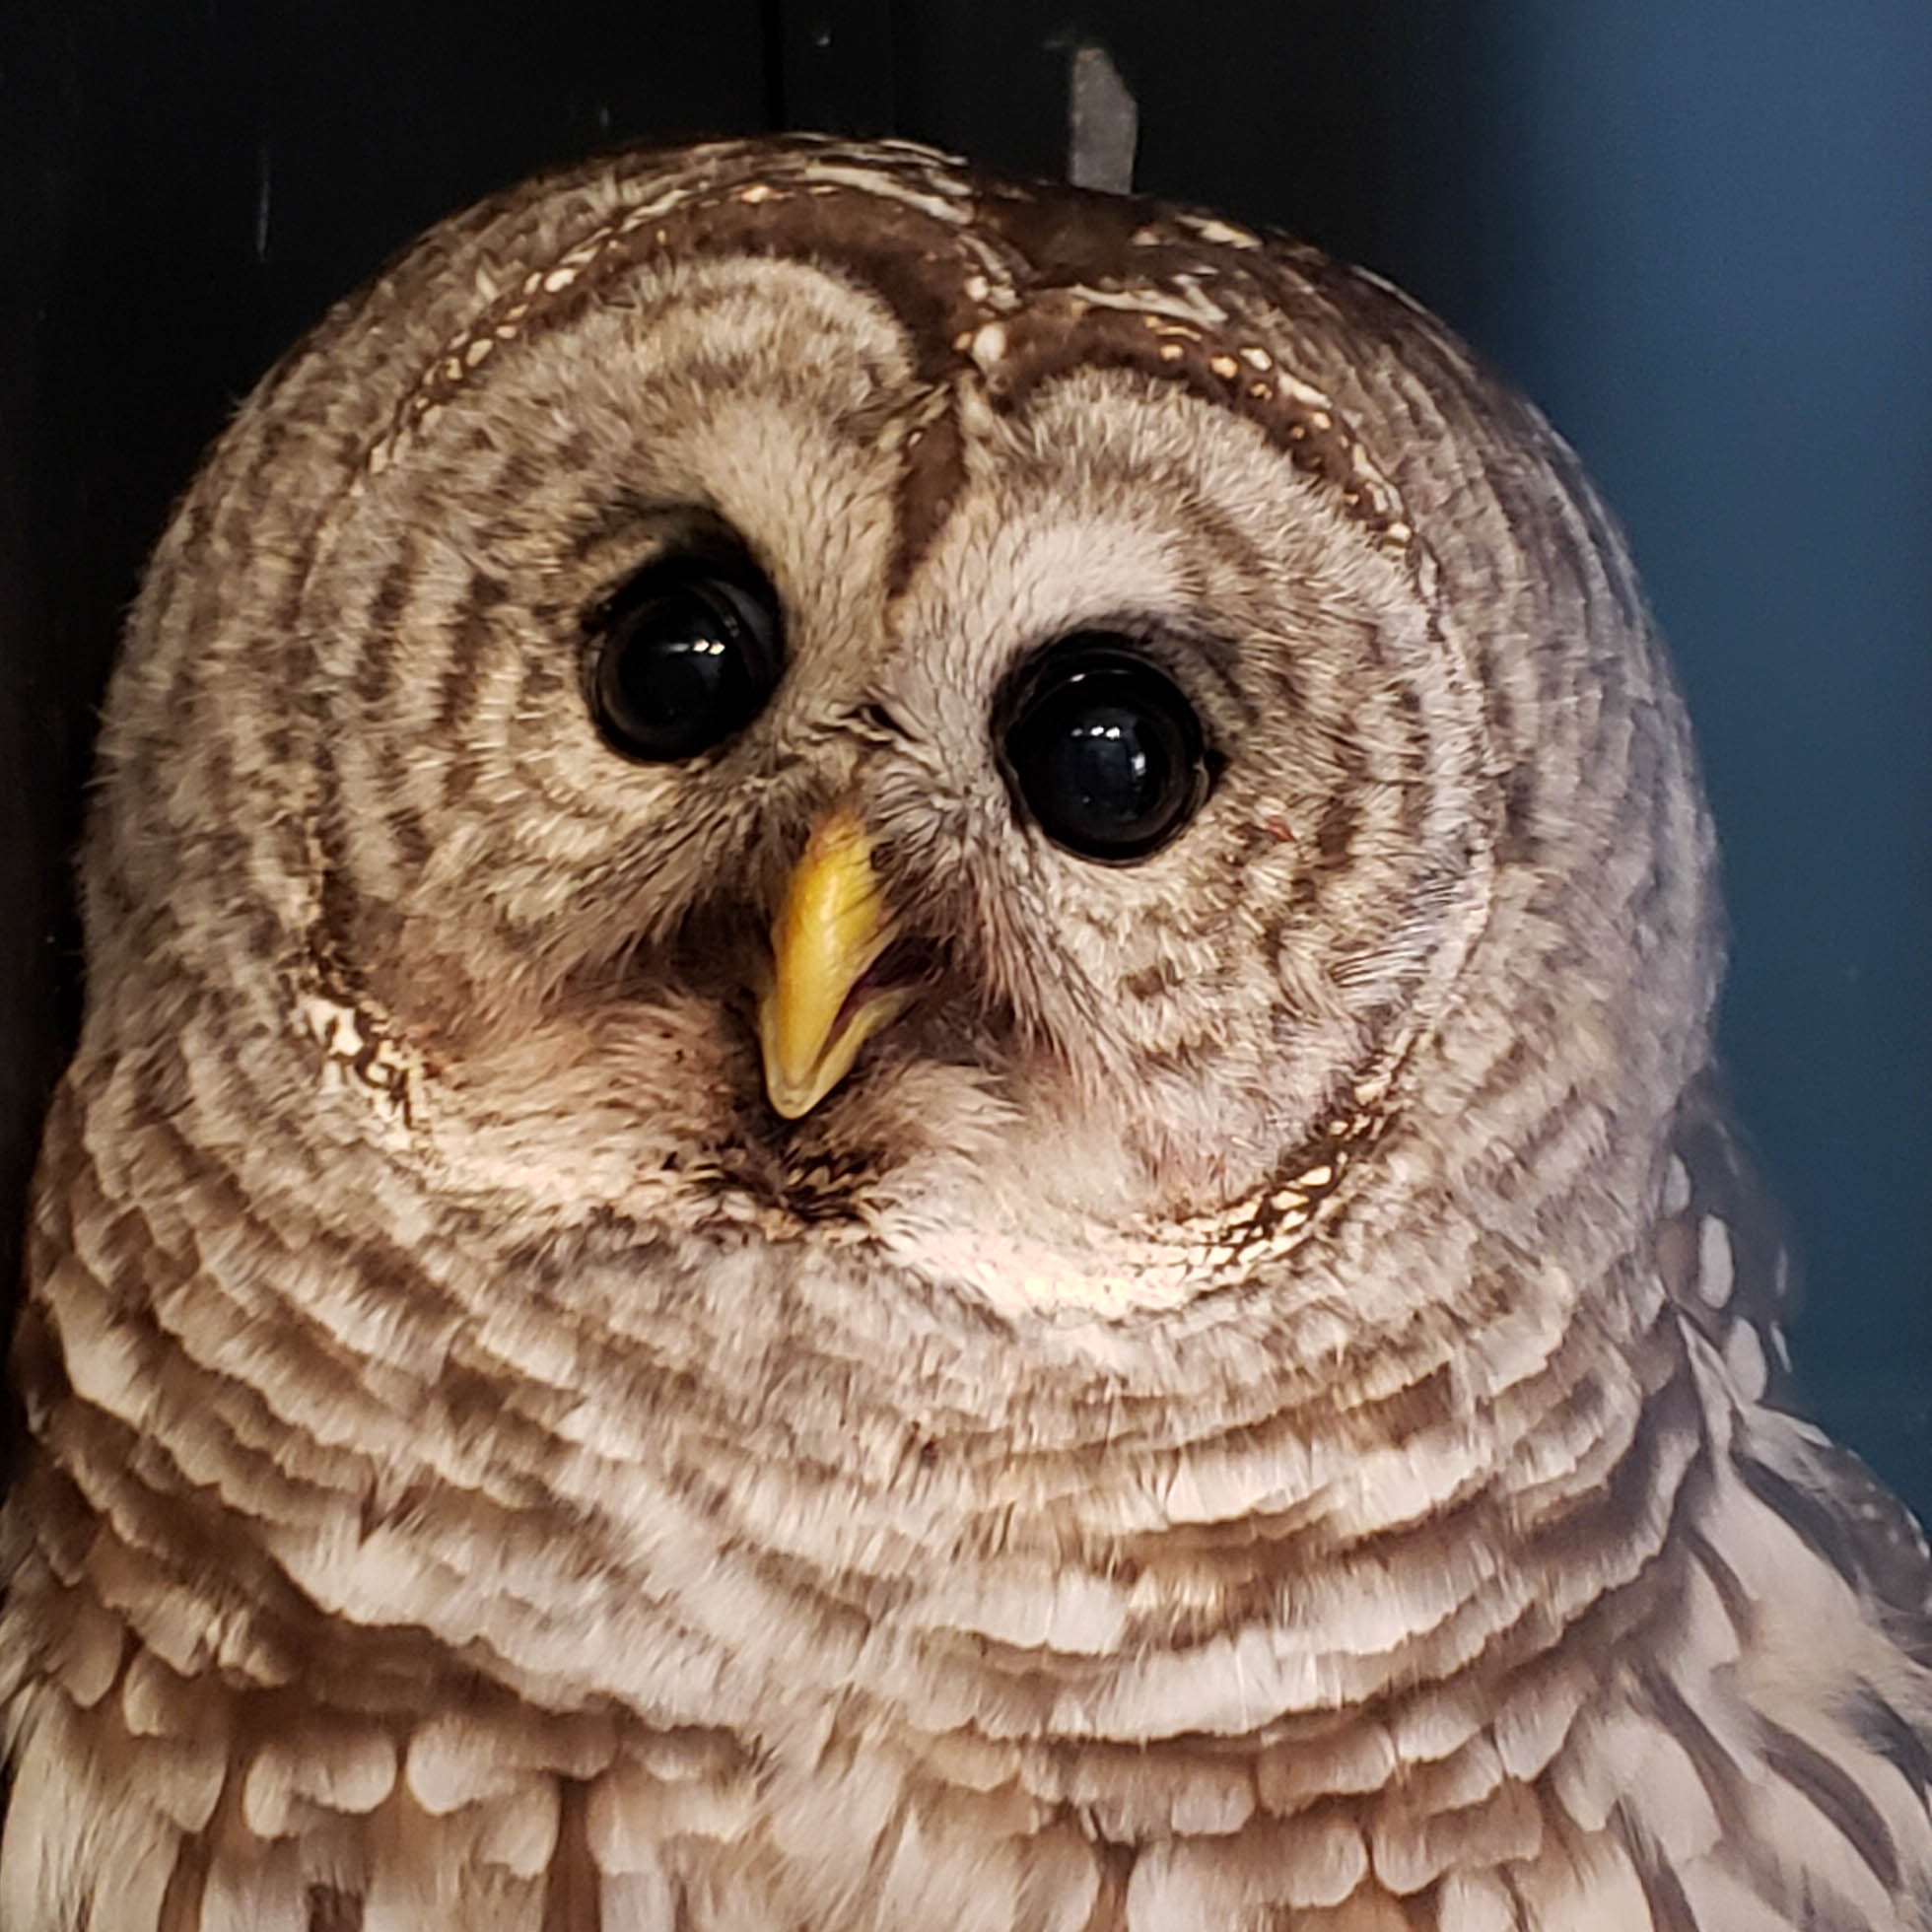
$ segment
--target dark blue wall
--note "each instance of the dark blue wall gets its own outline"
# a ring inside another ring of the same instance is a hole
[[[1516,374],[1580,450],[1626,523],[1689,693],[1723,840],[1735,943],[1722,1037],[1738,1101],[1799,1228],[1810,1289],[1798,1340],[1805,1378],[1828,1418],[1932,1504],[1932,8],[1917,0],[1831,6],[1777,0],[1629,0],[1618,6],[1514,5],[1501,50],[1519,91],[1496,187],[1521,242],[1518,291],[1473,292],[1465,325]]]

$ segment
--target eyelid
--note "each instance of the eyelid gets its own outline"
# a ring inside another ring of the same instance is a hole
[[[1135,609],[1106,612],[1059,624],[1015,654],[999,680],[1000,700],[1008,700],[1055,647],[1078,636],[1108,635],[1124,639],[1136,653],[1172,680],[1194,708],[1202,724],[1205,746],[1216,776],[1259,721],[1256,706],[1231,669],[1243,647],[1240,639],[1224,629],[1180,620],[1173,614]]]
[[[685,555],[725,568],[739,568],[759,578],[776,583],[773,571],[757,545],[711,504],[673,498],[655,499],[621,488],[586,511],[587,521],[574,535],[569,556],[557,559],[559,566],[594,562],[600,586],[582,605],[587,616],[608,603],[631,580],[653,565]]]

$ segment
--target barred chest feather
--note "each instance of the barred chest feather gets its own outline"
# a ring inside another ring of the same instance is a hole
[[[171,1222],[123,1212],[107,1234],[41,1225],[40,1294],[18,1353],[43,1460],[8,1513],[15,1581],[2,1624],[16,1767],[0,1894],[7,1925],[641,1932],[778,1927],[1180,1928],[1626,1928],[1634,1932],[1923,1927],[1932,1884],[1921,1546],[1908,1519],[1809,1426],[1769,1406],[1781,1250],[1734,1242],[1730,1145],[1708,1121],[1683,1137],[1706,1168],[1674,1158],[1628,1384],[1570,1337],[1478,1412],[1411,1416],[1379,1456],[1340,1417],[1332,1443],[1240,1418],[1181,1449],[1134,1438],[973,1469],[985,1452],[930,1413],[889,1443],[858,1403],[826,1417],[858,1450],[837,1470],[733,1437],[700,1410],[678,1430],[622,1430],[567,1394],[492,1385],[479,1355],[430,1389],[331,1391],[316,1370],[342,1327],[248,1385],[208,1367],[236,1309],[178,1260],[217,1246],[212,1189],[170,1194]],[[466,1455],[451,1429],[466,1398],[516,1414],[517,1454]],[[66,1200],[85,1203],[102,1176],[78,1148]],[[652,1501],[628,1539],[609,1500]]]

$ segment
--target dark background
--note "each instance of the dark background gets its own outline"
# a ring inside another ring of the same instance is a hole
[[[202,448],[276,351],[427,221],[540,165],[619,141],[808,125],[921,135],[1003,167],[1059,172],[1064,152],[1068,46],[1078,37],[1107,45],[1140,101],[1138,186],[1288,227],[1390,275],[1438,310],[1539,400],[1583,455],[1627,524],[1690,693],[1726,852],[1735,944],[1724,1039],[1736,1096],[1801,1234],[1810,1286],[1798,1362],[1824,1415],[1925,1512],[1932,1507],[1932,8],[1919,0],[1328,0],[1299,6],[1123,0],[1066,12],[997,0],[706,0],[704,5],[343,0],[0,0],[0,1231],[11,1242],[39,1106],[72,1037],[78,986],[68,874],[95,702],[140,561]]]

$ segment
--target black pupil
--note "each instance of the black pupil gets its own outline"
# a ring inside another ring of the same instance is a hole
[[[691,757],[733,735],[758,714],[777,679],[777,619],[768,587],[681,559],[650,568],[621,592],[599,623],[604,637],[596,662],[593,697],[599,724],[615,747],[640,760],[662,763]]]
[[[1119,648],[1070,640],[1056,647],[1024,681],[1005,740],[1006,759],[1024,802],[1050,839],[1084,857],[1119,862],[1141,858],[1168,841],[1193,812],[1205,791],[1205,765],[1200,722],[1180,689],[1153,663]]]

